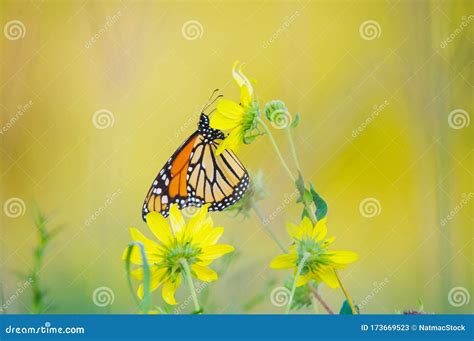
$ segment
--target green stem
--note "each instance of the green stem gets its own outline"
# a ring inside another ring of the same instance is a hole
[[[296,149],[293,138],[291,130],[292,129],[289,125],[286,129],[287,133],[288,140],[290,147],[293,159],[296,167],[298,171],[302,178],[302,169],[298,158]]]
[[[290,293],[290,297],[289,302],[286,309],[286,314],[288,314],[290,310],[293,300],[296,289],[296,286],[298,278],[300,275],[306,262],[310,255],[310,253],[306,252],[303,257],[298,266],[295,276],[291,292]]]
[[[255,212],[257,216],[260,220],[262,225],[271,237],[284,253],[287,253],[287,251],[283,245],[279,240],[273,231],[273,230],[270,225],[266,223],[262,213],[259,207],[256,203],[252,203],[252,207]]]
[[[270,129],[268,127],[265,123],[261,118],[257,118],[258,123],[262,126],[270,140],[277,155],[282,165],[286,171],[293,183],[297,180],[296,179],[287,164],[283,157]]]
[[[336,270],[334,268],[333,270],[340,286],[343,292],[350,307],[352,311],[353,315],[357,315],[358,313],[351,298],[348,293],[341,281],[339,276]]]
[[[182,258],[180,261],[184,271],[186,281],[187,281],[191,294],[195,308],[196,313],[201,311],[196,292],[194,286],[189,265],[186,259]]]

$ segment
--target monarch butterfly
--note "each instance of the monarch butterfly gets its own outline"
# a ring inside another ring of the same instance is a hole
[[[160,212],[164,217],[168,217],[171,204],[177,204],[180,210],[190,206],[200,207],[205,204],[210,204],[208,211],[221,211],[239,201],[249,186],[249,177],[245,168],[234,153],[230,150],[225,150],[219,155],[215,155],[220,142],[226,137],[222,131],[210,127],[208,115],[203,112],[221,96],[218,97],[204,107],[201,113],[198,128],[174,153],[160,171],[153,182],[146,196],[142,210],[142,217],[146,222],[146,216],[149,212],[156,211]]]

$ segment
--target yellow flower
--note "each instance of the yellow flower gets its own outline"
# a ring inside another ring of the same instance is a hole
[[[147,215],[146,220],[150,229],[158,242],[147,238],[135,228],[130,229],[131,236],[134,241],[141,242],[144,246],[147,259],[150,266],[150,275],[151,279],[150,290],[153,291],[162,286],[162,297],[168,304],[173,305],[177,304],[174,296],[181,283],[181,279],[185,277],[184,261],[190,266],[192,276],[204,282],[210,282],[218,279],[217,273],[208,267],[212,262],[223,255],[235,251],[231,245],[217,244],[225,229],[221,227],[213,227],[213,221],[208,215],[208,205],[203,206],[189,221],[187,225],[181,213],[176,205],[172,205],[170,212],[171,227],[165,218],[157,212],[152,212]],[[134,247],[130,259],[133,264],[142,265],[142,258],[139,250]],[[143,281],[143,269],[139,268],[132,272],[132,276],[138,280]],[[143,298],[143,284],[139,284],[138,297]],[[124,251],[123,258],[125,259],[127,250]]]
[[[232,73],[233,77],[240,89],[240,104],[228,99],[222,99],[217,103],[217,107],[210,120],[211,127],[217,129],[231,132],[220,145],[217,150],[217,155],[226,149],[237,151],[240,146],[246,139],[246,134],[256,128],[256,119],[259,114],[258,102],[255,99],[253,88],[251,82],[242,72],[242,66],[238,60],[233,65]]]
[[[326,218],[322,219],[316,223],[314,227],[309,218],[305,217],[299,226],[291,223],[287,223],[287,230],[294,242],[290,249],[289,253],[280,255],[274,258],[269,266],[274,269],[294,269],[296,273],[299,264],[304,258],[305,262],[300,275],[297,279],[297,287],[307,284],[310,280],[315,280],[318,282],[324,282],[333,289],[339,287],[339,282],[333,270],[343,268],[348,264],[353,262],[359,259],[357,253],[350,251],[329,251],[328,248],[333,242],[335,237],[326,238],[327,233]]]

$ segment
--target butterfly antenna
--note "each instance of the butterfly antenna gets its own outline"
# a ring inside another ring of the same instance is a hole
[[[215,95],[219,90],[220,89],[215,89],[212,93],[207,102],[204,106],[201,111],[204,113],[205,111],[219,99],[224,96],[221,94],[217,95],[219,96],[214,97]],[[215,110],[212,110],[209,114],[210,114]]]

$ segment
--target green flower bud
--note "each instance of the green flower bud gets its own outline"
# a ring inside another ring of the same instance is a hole
[[[272,100],[266,104],[264,110],[266,118],[268,119],[274,128],[279,129],[283,129],[288,127],[292,122],[292,117],[287,108],[284,102],[280,100]]]

